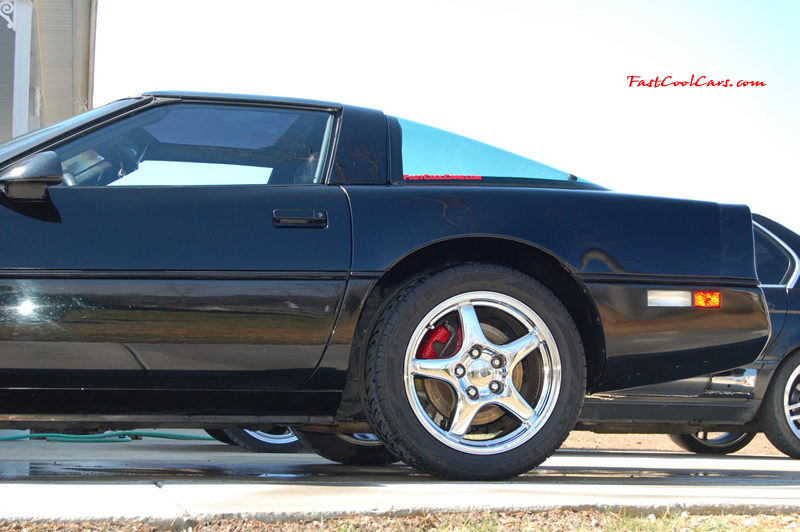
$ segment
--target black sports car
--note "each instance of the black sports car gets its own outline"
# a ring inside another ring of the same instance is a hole
[[[288,425],[303,442],[325,456],[353,463],[382,463],[400,459],[422,471],[453,479],[501,479],[522,473],[541,463],[561,444],[577,420],[585,394],[689,378],[753,363],[768,341],[770,326],[765,297],[756,275],[752,219],[748,207],[618,194],[550,167],[462,137],[368,109],[315,101],[186,93],[153,93],[120,101],[0,145],[0,406],[0,426],[29,428],[128,427],[265,428]],[[359,436],[374,432],[386,445]]]
[[[747,445],[757,433],[763,431],[776,448],[793,458],[800,458],[800,295],[796,287],[800,271],[800,236],[774,221],[754,214],[755,242],[757,269],[769,308],[772,331],[768,346],[755,362],[736,369],[710,375],[605,394],[591,395],[586,398],[578,428],[600,432],[638,432],[669,433],[674,442],[686,450],[701,453],[724,454],[739,450]]]

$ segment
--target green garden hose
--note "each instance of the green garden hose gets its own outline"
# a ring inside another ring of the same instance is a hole
[[[10,436],[0,437],[0,441],[9,441],[25,439],[45,439],[48,441],[85,443],[89,442],[94,443],[113,443],[131,441],[135,438],[145,438],[143,437],[177,440],[210,441],[217,441],[209,436],[199,436],[184,434],[156,432],[152,431],[118,431],[116,432],[108,432],[100,434],[77,435],[53,433],[41,433],[23,434]]]

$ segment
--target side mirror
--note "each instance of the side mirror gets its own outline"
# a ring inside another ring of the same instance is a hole
[[[0,175],[0,186],[7,197],[13,200],[44,200],[47,196],[47,187],[61,183],[63,179],[63,173],[60,159],[54,151],[45,151],[36,154],[14,165]]]

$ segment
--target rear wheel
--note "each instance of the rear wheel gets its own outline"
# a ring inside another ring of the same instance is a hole
[[[759,416],[759,420],[769,441],[780,451],[793,458],[800,458],[800,351],[789,357],[780,365],[771,381],[763,402]]]
[[[670,434],[669,436],[672,441],[682,449],[691,452],[701,454],[726,454],[733,453],[740,450],[750,443],[758,433],[705,432],[699,432],[694,434]]]
[[[303,445],[287,427],[275,425],[264,430],[252,430],[239,428],[231,429],[224,429],[225,435],[237,445],[249,451],[261,453],[290,453],[299,452],[304,449]]]
[[[326,459],[343,464],[352,465],[371,466],[387,465],[399,461],[388,450],[378,437],[373,434],[344,434],[309,432],[293,429],[293,433],[307,448]]]
[[[540,464],[559,447],[575,424],[585,391],[585,361],[579,333],[566,309],[549,290],[521,272],[498,266],[472,264],[452,267],[418,280],[402,291],[385,307],[374,329],[366,359],[365,396],[370,423],[393,454],[419,470],[445,478],[471,480],[498,480],[521,474]]]

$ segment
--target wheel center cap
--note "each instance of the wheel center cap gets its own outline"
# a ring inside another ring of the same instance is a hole
[[[493,369],[489,361],[481,359],[477,359],[472,361],[469,365],[466,376],[470,383],[476,386],[481,387],[488,385],[492,379],[493,373]]]

